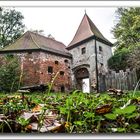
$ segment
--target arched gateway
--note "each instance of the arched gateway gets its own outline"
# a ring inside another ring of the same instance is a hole
[[[84,92],[88,92],[89,94],[90,90],[90,84],[89,77],[89,73],[87,68],[81,68],[77,69],[74,73],[75,77],[76,88],[83,91]]]

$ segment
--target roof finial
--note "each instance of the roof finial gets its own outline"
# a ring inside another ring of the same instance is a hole
[[[84,10],[85,12],[86,15],[86,9]]]

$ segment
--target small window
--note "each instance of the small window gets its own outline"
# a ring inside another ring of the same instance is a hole
[[[65,92],[65,88],[64,85],[61,85],[60,89],[61,87],[61,91],[62,93]]]
[[[63,61],[66,63],[68,63],[68,60],[66,59]]]
[[[48,66],[48,73],[53,73],[53,67],[52,66]]]
[[[60,71],[60,75],[64,76],[62,75],[64,75],[64,71]]]
[[[28,54],[32,54],[31,50],[30,52],[29,50]]]
[[[55,63],[57,66],[59,62],[57,61],[55,61]]]
[[[81,49],[81,53],[84,54],[86,53],[86,48],[85,47]]]
[[[103,51],[101,46],[99,46],[99,51],[102,52]]]
[[[103,66],[103,63],[100,63],[101,66]]]

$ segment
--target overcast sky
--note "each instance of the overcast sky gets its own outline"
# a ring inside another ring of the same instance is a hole
[[[57,40],[62,42],[66,45],[68,45],[73,38],[80,23],[85,13],[85,8],[87,14],[97,27],[104,36],[113,43],[115,42],[113,35],[111,31],[114,26],[115,22],[115,11],[116,11],[118,7],[123,6],[140,6],[140,1],[25,1],[19,0],[21,1],[0,1],[0,5],[7,8],[12,7],[14,6],[16,10],[20,11],[23,14],[24,18],[24,23],[26,26],[26,30],[44,30],[44,34],[46,35],[50,34]]]
[[[15,9],[19,11],[23,14],[24,18],[24,23],[26,27],[26,30],[44,30],[44,33],[46,37],[49,33],[50,34],[57,40],[62,42],[66,45],[68,45],[73,38],[78,27],[85,13],[85,9],[87,14],[97,27],[103,35],[113,43],[115,40],[113,39],[113,35],[111,34],[111,30],[114,25],[115,17],[115,10],[118,8],[106,7],[92,7],[88,8],[84,7],[76,7],[30,7],[15,7]]]

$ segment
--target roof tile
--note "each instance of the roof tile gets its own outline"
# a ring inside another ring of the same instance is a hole
[[[67,49],[66,51],[66,46],[62,43],[51,38],[47,37],[44,36],[36,33],[30,32],[32,31],[28,31],[25,33],[18,39],[13,43],[10,45],[6,47],[1,50],[0,51],[7,51],[5,52],[12,51],[29,50],[36,49],[48,51],[55,53],[62,54],[60,55],[64,54],[63,55],[71,56],[68,51]]]
[[[99,38],[109,43],[110,43],[101,33],[95,25],[91,20],[86,13],[85,14],[81,22],[75,35],[73,39],[70,43],[67,48],[68,48],[88,38],[93,36],[94,35]]]

